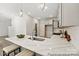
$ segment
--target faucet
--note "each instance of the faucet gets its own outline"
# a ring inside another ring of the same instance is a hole
[[[64,29],[60,30],[61,35],[59,36],[62,38],[64,38],[64,30],[62,30]]]

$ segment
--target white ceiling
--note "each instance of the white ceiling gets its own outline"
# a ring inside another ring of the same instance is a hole
[[[49,16],[54,17],[57,15],[57,10],[58,12],[57,7],[58,9],[58,4],[56,3],[48,3],[44,4],[48,7],[47,10],[43,11],[39,8],[39,7],[41,3],[22,3],[24,4],[20,3],[0,3],[0,15],[3,14],[6,16],[13,17],[11,16],[15,16],[19,14],[21,8],[23,11],[23,13],[28,14],[29,12],[31,16],[37,18],[42,18],[51,17]]]

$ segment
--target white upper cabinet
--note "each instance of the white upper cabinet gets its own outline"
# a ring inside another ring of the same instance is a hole
[[[62,25],[65,26],[78,25],[79,25],[79,4],[77,3],[63,3],[62,6]]]

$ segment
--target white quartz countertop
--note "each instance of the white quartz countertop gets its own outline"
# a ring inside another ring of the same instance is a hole
[[[6,38],[5,39],[13,43],[21,46],[25,48],[33,51],[40,54],[41,55],[47,55],[47,54],[49,50],[46,45],[45,47],[44,44],[47,44],[43,42],[45,41],[39,41],[27,39],[31,36],[29,36],[27,37],[20,39],[16,37]],[[40,38],[42,37],[37,37]],[[46,39],[45,37],[44,39]]]
[[[36,40],[30,40],[30,39],[28,39],[30,36],[27,36],[25,38],[20,39],[16,37],[11,37],[11,38],[5,38],[7,40],[15,44],[19,45],[25,48],[31,50],[41,55],[45,55],[46,56],[49,55],[50,52],[53,52],[51,51],[52,48],[57,48],[58,49],[58,47],[63,47],[64,46],[64,47],[73,46],[69,43],[62,40],[59,40],[59,38],[56,39],[56,38],[51,38],[50,40],[49,38],[43,38],[43,37],[39,37],[39,38],[42,38],[45,39],[44,41],[36,41]],[[58,40],[58,41],[57,40]],[[59,42],[58,42],[59,41]]]

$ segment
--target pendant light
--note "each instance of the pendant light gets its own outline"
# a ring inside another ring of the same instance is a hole
[[[20,9],[20,17],[24,16],[23,15],[23,11],[24,10]]]

